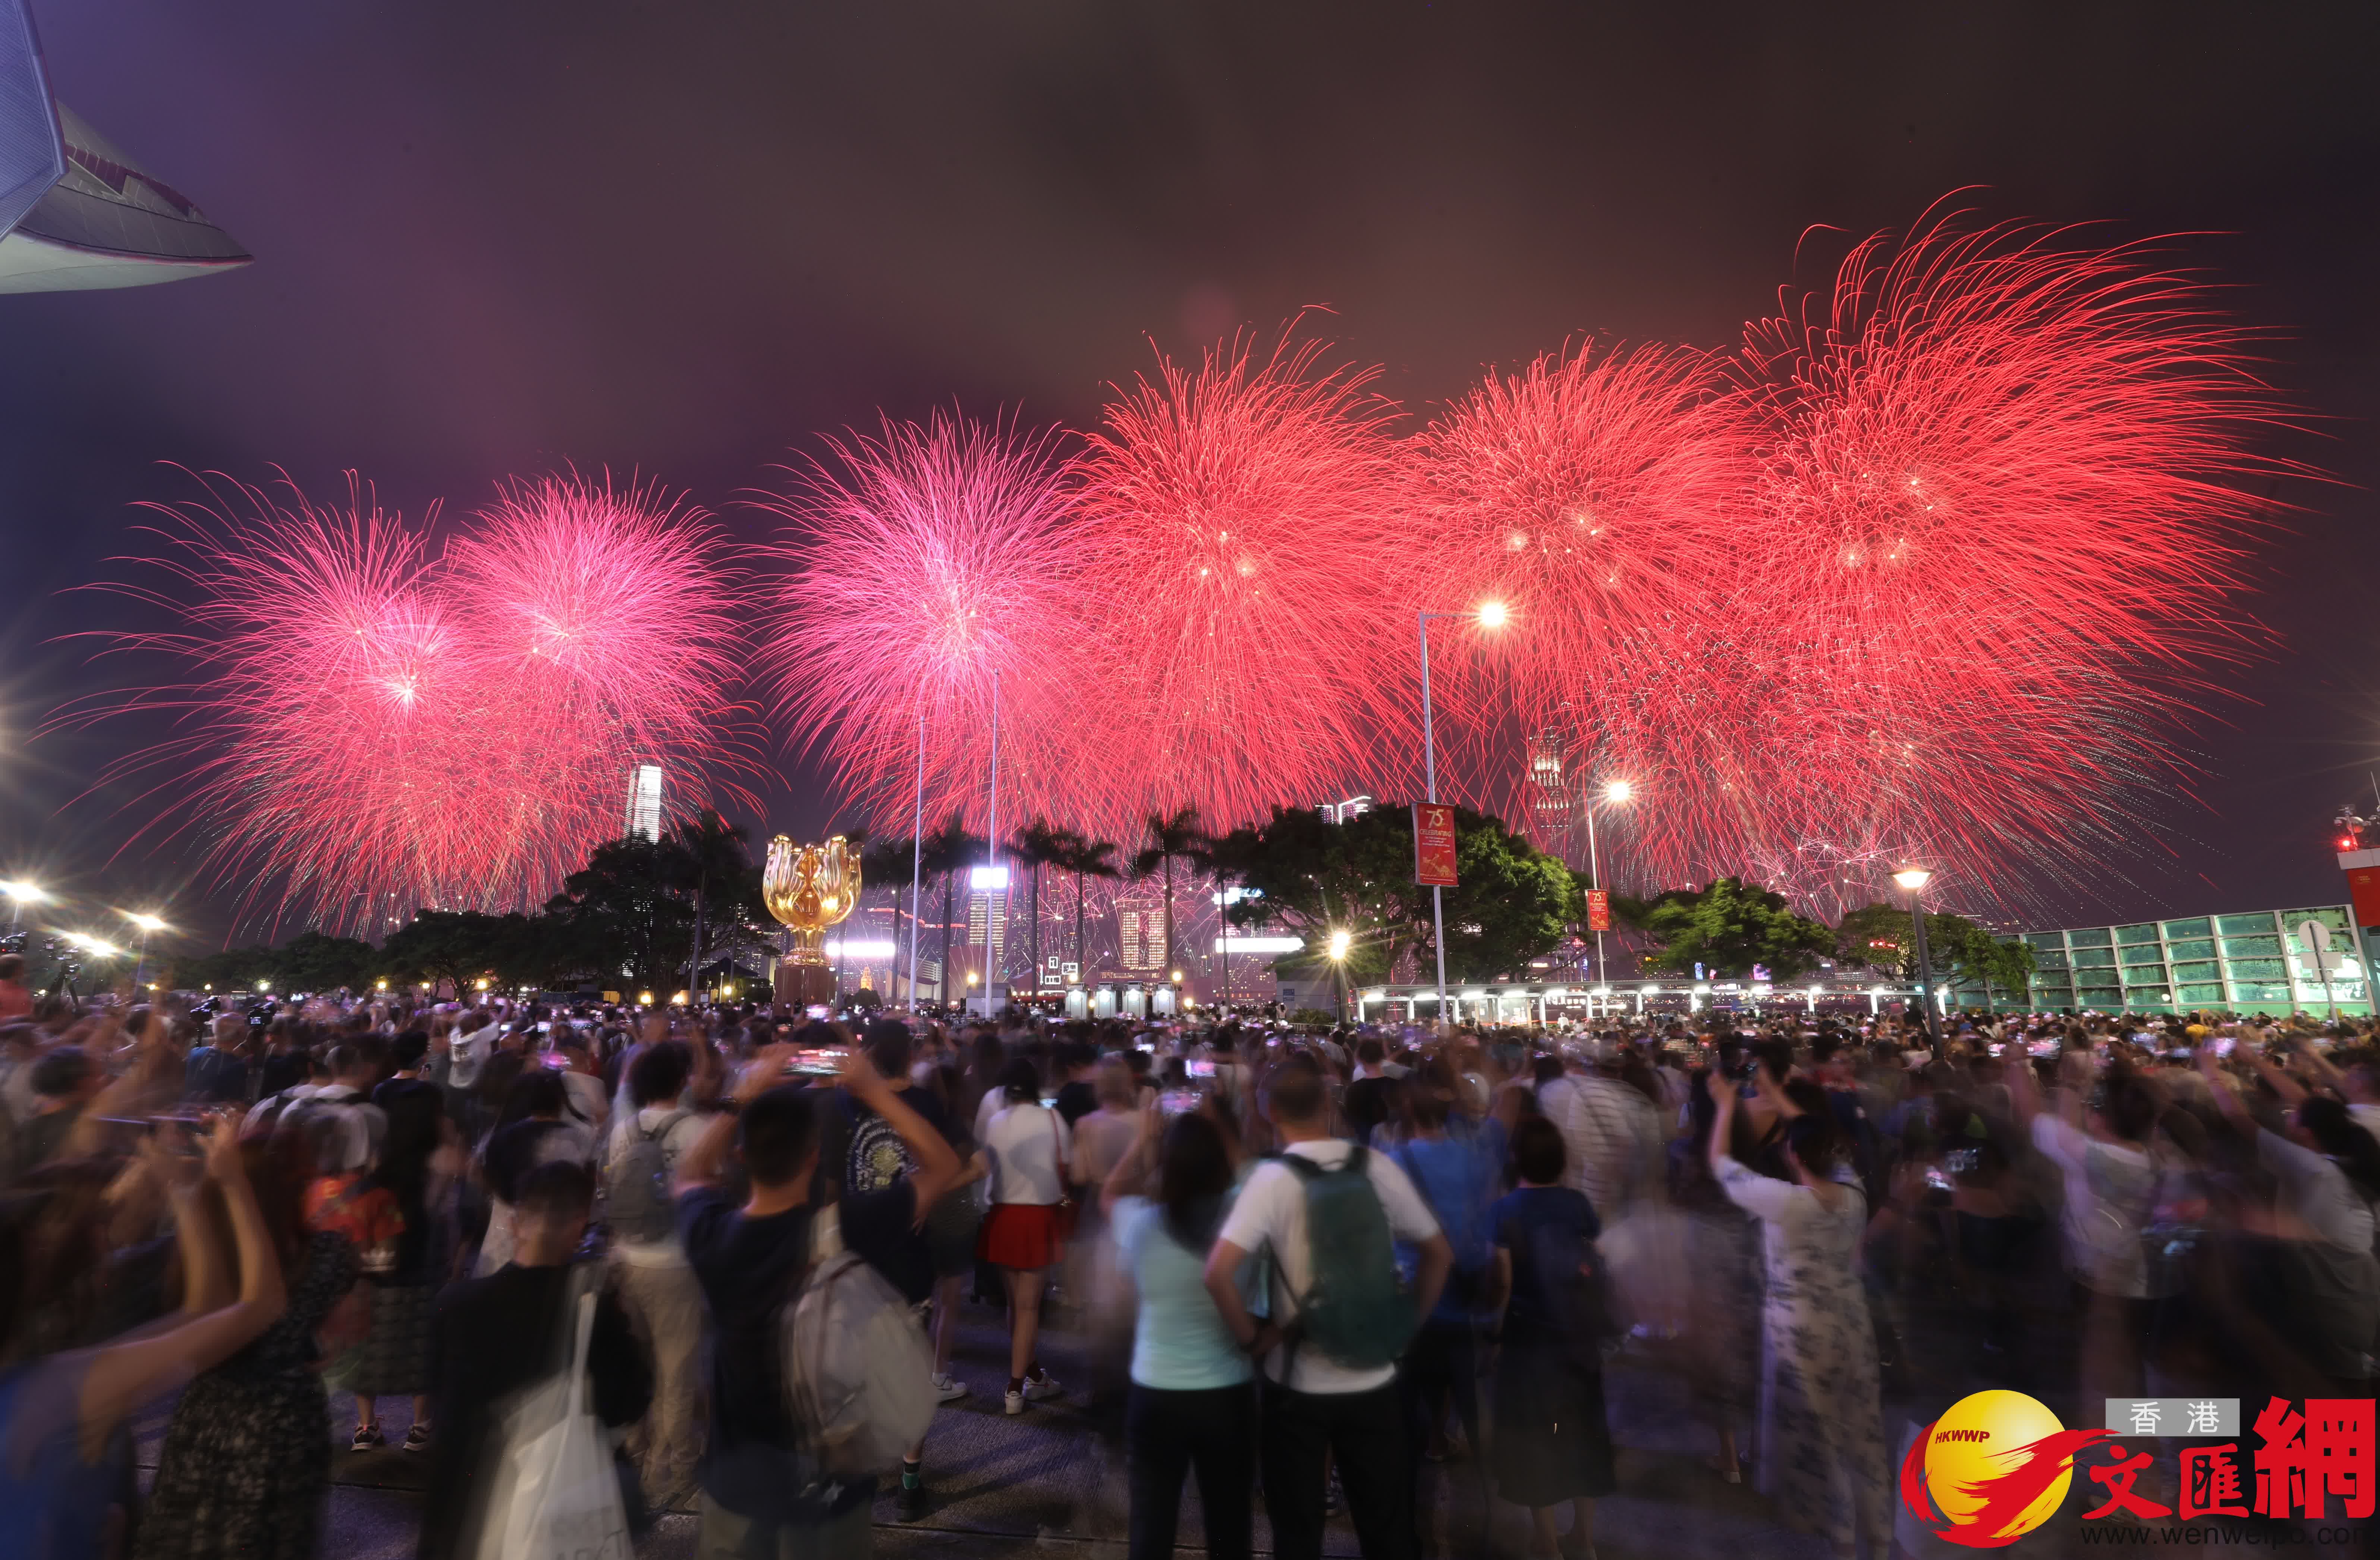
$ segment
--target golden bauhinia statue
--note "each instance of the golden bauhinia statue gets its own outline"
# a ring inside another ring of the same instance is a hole
[[[776,969],[774,997],[780,1006],[799,1007],[831,1003],[836,993],[836,981],[822,946],[825,930],[844,920],[855,907],[861,889],[859,855],[841,835],[820,845],[796,846],[789,836],[781,834],[771,840],[765,862],[762,884],[764,903],[772,917],[790,930],[792,946]]]

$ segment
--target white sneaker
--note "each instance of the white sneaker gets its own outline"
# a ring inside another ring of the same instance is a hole
[[[932,1383],[941,1402],[948,1403],[967,1396],[970,1389],[964,1383],[959,1383],[946,1373],[937,1373],[932,1378]]]
[[[1054,1378],[1046,1374],[1037,1379],[1027,1379],[1024,1384],[1022,1395],[1027,1400],[1038,1401],[1059,1396],[1063,1389]]]
[[[1024,1411],[1026,1401],[1024,1394],[1018,1391],[1007,1391],[1004,1395],[1003,1408],[1006,1414],[1012,1416],[1021,1415]]]

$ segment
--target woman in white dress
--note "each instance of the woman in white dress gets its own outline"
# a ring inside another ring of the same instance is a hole
[[[1707,1149],[1712,1171],[1725,1195],[1760,1222],[1766,1272],[1756,1453],[1757,1485],[1787,1526],[1827,1537],[1838,1555],[1853,1556],[1862,1539],[1880,1556],[1889,1540],[1889,1471],[1881,1413],[1879,1370],[1858,1266],[1867,1205],[1856,1183],[1837,1178],[1841,1149],[1831,1120],[1799,1111],[1779,1095],[1787,1117],[1783,1148],[1795,1180],[1774,1180],[1744,1166],[1727,1152],[1737,1094],[1731,1081],[1715,1073],[1708,1080],[1716,1109]]]

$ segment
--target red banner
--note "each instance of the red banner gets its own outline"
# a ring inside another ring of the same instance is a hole
[[[2359,927],[2380,926],[2380,868],[2366,867],[2350,870],[2347,874],[2356,922]]]
[[[1586,890],[1588,930],[1592,932],[1609,932],[1611,928],[1609,892],[1598,889]]]
[[[1416,803],[1413,805],[1415,848],[1415,883],[1427,886],[1451,887],[1458,885],[1454,809],[1450,804]]]

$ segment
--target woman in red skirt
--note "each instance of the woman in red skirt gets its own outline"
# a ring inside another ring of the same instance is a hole
[[[991,1206],[978,1235],[977,1256],[1003,1270],[1011,1305],[1011,1374],[1004,1403],[1006,1414],[1021,1414],[1026,1402],[1054,1396],[1062,1390],[1034,1356],[1047,1270],[1062,1256],[1074,1183],[1071,1133],[1062,1115],[1041,1103],[1039,1077],[1031,1060],[1020,1056],[1007,1063],[1000,1078],[1002,1103],[989,1120],[978,1155],[990,1179]]]

